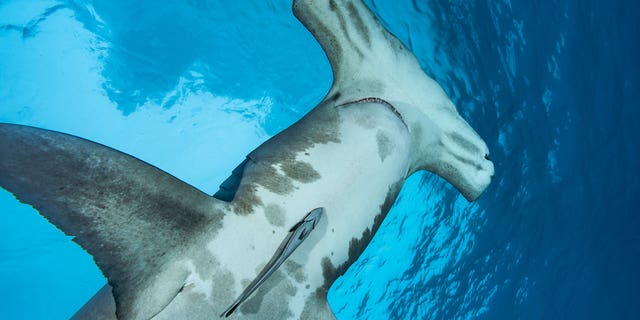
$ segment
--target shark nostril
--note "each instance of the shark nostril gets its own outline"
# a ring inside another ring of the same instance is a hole
[[[487,160],[490,160],[490,158],[489,154],[485,154],[484,158]]]

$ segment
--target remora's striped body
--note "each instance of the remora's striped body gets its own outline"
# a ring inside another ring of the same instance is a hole
[[[417,170],[429,169],[448,180],[470,200],[477,198],[489,183],[493,172],[486,145],[459,115],[442,89],[422,71],[414,56],[394,37],[383,28],[360,0],[294,1],[294,12],[321,44],[331,62],[334,73],[334,84],[324,100],[300,121],[265,143],[250,154],[234,199],[228,203],[207,196],[163,172],[127,155],[87,141],[57,133],[13,125],[0,125],[0,149],[16,151],[3,156],[0,162],[0,185],[32,205],[67,233],[77,235],[76,241],[91,253],[113,287],[113,297],[107,286],[79,312],[78,318],[114,318],[114,297],[120,319],[210,319],[218,317],[265,266],[291,228],[312,209],[321,207],[325,210],[317,226],[287,260],[231,317],[241,319],[330,319],[334,317],[326,301],[326,291],[333,282],[357,257],[367,244],[394,200],[405,178]]]

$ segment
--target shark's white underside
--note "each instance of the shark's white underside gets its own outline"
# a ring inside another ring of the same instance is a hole
[[[409,136],[407,129],[397,116],[381,104],[365,103],[348,108],[334,108],[340,116],[339,124],[340,142],[318,144],[296,155],[294,160],[307,164],[317,172],[319,178],[312,182],[292,181],[293,191],[281,195],[256,183],[255,195],[262,203],[247,214],[229,214],[224,216],[221,229],[215,234],[193,244],[194,248],[175,260],[187,268],[186,286],[157,319],[171,319],[192,312],[194,301],[199,300],[203,308],[209,308],[209,312],[190,314],[194,319],[220,314],[256,275],[268,261],[291,227],[312,208],[324,207],[324,214],[313,232],[289,258],[278,275],[268,279],[253,297],[240,306],[237,316],[263,318],[268,316],[297,319],[313,315],[322,316],[311,305],[318,302],[318,294],[324,294],[335,277],[331,268],[345,265],[349,260],[349,249],[353,250],[352,243],[366,237],[365,230],[373,230],[375,217],[384,213],[384,203],[388,196],[395,197],[408,171]],[[280,165],[257,159],[248,166],[270,166],[286,177]],[[196,265],[206,265],[215,260],[214,267],[198,269]],[[233,212],[235,203],[231,202],[225,209]],[[248,168],[248,177],[252,177],[252,168]],[[222,274],[226,279],[220,282]],[[195,255],[191,250],[200,252]]]

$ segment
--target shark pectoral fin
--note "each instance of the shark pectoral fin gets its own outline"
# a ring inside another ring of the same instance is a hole
[[[270,260],[257,276],[238,297],[231,306],[222,313],[219,317],[227,317],[231,315],[243,301],[244,301],[268,279],[277,269],[295,250],[308,236],[317,224],[323,213],[324,208],[316,208],[310,212],[302,219],[293,226]]]
[[[185,270],[172,262],[194,235],[220,223],[223,213],[214,209],[218,201],[170,175],[140,160],[105,146],[62,133],[18,125],[0,124],[0,185],[15,195],[17,199],[32,206],[51,222],[67,234],[75,236],[74,241],[90,253],[112,286],[118,319],[149,318],[161,311],[171,300],[184,284]]]

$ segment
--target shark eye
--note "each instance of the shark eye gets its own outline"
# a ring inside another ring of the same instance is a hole
[[[490,158],[489,154],[485,154],[484,158],[487,160],[490,160]]]

